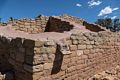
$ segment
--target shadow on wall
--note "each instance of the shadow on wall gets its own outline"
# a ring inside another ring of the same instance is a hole
[[[49,19],[46,26],[45,32],[58,32],[63,33],[65,31],[69,31],[73,29],[73,25],[72,25],[68,22],[67,21],[63,21],[60,19],[52,17],[49,17]]]
[[[4,37],[0,37],[0,71],[1,75],[4,75],[5,77],[4,76],[5,80],[13,80],[14,76],[13,67],[9,62],[8,60],[9,58],[9,50],[10,44],[9,46],[10,40],[8,40]]]
[[[96,32],[105,31],[103,28],[102,30],[100,26],[88,23],[85,21],[83,22],[83,26],[87,27],[85,28],[91,31]]]
[[[51,76],[53,74],[57,74],[61,69],[62,64],[63,60],[63,55],[60,50],[60,46],[58,44],[57,47],[55,55],[55,58],[53,64],[53,68],[52,69]]]

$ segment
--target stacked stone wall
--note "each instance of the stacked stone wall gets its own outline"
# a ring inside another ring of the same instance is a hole
[[[67,15],[61,15],[60,18],[65,19],[65,20],[74,22],[78,24],[83,25],[84,20],[78,17]]]
[[[111,68],[117,65],[119,65],[120,60],[119,58],[120,56],[119,51],[120,46],[120,42],[119,37],[120,39],[120,34],[118,33],[103,32],[97,33],[83,32],[79,32],[81,33],[74,33],[69,37],[58,42],[56,42],[52,40],[40,41],[25,39],[18,38],[10,40],[5,38],[1,38],[1,40],[5,40],[4,41],[0,43],[4,43],[4,47],[1,48],[1,56],[6,56],[0,59],[7,60],[3,63],[1,64],[5,64],[7,63],[8,68],[3,67],[2,69],[6,71],[10,71],[11,70],[14,74],[14,76],[15,80],[58,80],[56,79],[63,80],[82,80],[86,80],[90,77],[100,72]]]
[[[95,24],[89,23],[86,21],[82,19],[81,19],[78,17],[67,15],[63,15],[59,17],[63,19],[64,19],[64,20],[73,22],[77,24],[85,26],[85,28],[91,31],[95,32],[104,31],[108,31],[106,29],[101,26]]]
[[[42,58],[46,59],[45,60],[45,63],[41,64],[43,65],[43,70],[35,73],[35,78],[32,79],[37,80],[36,78],[38,78],[38,80],[86,80],[92,76],[102,71],[109,69],[118,65],[120,60],[119,57],[120,57],[119,50],[120,47],[119,40],[120,35],[116,33],[105,32],[101,33],[87,33],[89,32],[85,33],[72,34],[70,38],[67,38],[62,41],[60,42],[62,43],[57,43],[56,50],[58,51],[49,52],[49,50],[45,50],[48,52],[41,52],[44,54],[40,54],[41,56],[46,53],[48,54]],[[53,53],[50,55],[54,55],[52,57],[52,62],[50,62],[49,53]],[[52,46],[52,43],[49,43],[49,45],[51,44]],[[54,47],[53,51],[55,49]],[[49,47],[48,49],[50,49]],[[41,78],[40,76],[41,74]]]
[[[47,25],[47,23],[49,19],[49,17],[47,16],[42,16],[38,17],[34,19],[21,19],[10,21],[7,23],[13,26],[13,28],[15,28],[17,30],[26,32],[34,34],[35,33],[39,33],[44,32]]]
[[[46,32],[60,32],[69,31],[73,29],[74,25],[73,26],[70,22],[62,20],[58,17],[50,17],[48,24],[48,26],[46,28]]]

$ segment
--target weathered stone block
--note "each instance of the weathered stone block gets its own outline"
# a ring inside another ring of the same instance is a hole
[[[51,69],[53,67],[53,63],[45,63],[44,65],[44,69]]]
[[[20,62],[24,62],[25,54],[26,53],[22,53],[18,52],[17,54],[16,52],[16,61]]]
[[[40,54],[41,52],[41,48],[39,48],[35,47],[34,50],[35,55],[36,54]]]
[[[71,52],[69,51],[61,51],[62,54],[67,55],[71,54]]]
[[[81,50],[86,49],[86,45],[79,45],[77,46],[79,50]]]
[[[92,49],[94,47],[91,45],[87,45],[87,49]]]
[[[67,69],[67,73],[69,73],[76,70],[76,66],[72,66]]]
[[[77,50],[77,45],[70,45],[70,50],[73,51]]]
[[[81,56],[83,54],[83,50],[77,50],[77,56]]]
[[[26,39],[25,41],[24,39],[23,45],[28,48],[33,48],[35,46],[35,42],[32,40],[30,40]]]
[[[26,55],[30,55],[33,56],[34,54],[34,48],[26,48],[25,51]]]
[[[73,45],[77,45],[78,44],[78,40],[74,40],[72,41]]]
[[[43,45],[48,46],[55,46],[56,43],[53,41],[45,41],[45,44]]]
[[[35,47],[41,47],[45,44],[44,43],[43,41],[35,41]]]
[[[43,65],[39,65],[31,66],[33,65],[24,64],[24,69],[29,72],[31,73],[35,72],[39,72],[43,70]]]

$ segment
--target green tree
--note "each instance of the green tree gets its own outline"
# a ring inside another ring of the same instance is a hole
[[[0,18],[0,24],[2,19],[3,18]]]
[[[114,32],[119,31],[120,31],[120,24],[119,19],[115,19],[113,20],[110,18],[106,18],[104,19],[98,19],[95,23],[101,26],[106,27],[106,29],[109,29]]]

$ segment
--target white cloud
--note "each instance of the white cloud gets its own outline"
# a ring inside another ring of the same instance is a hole
[[[76,5],[77,7],[81,7],[82,5],[78,3]]]
[[[101,12],[97,15],[99,16],[103,16],[109,14],[110,14],[114,11],[120,9],[118,8],[112,8],[109,6],[106,7],[100,11]]]
[[[88,2],[88,3],[90,7],[100,5],[102,2],[99,0],[92,0]]]
[[[117,7],[118,8],[113,8],[113,11],[120,9]]]
[[[118,16],[115,16],[111,17],[111,19],[116,19],[117,17]]]

